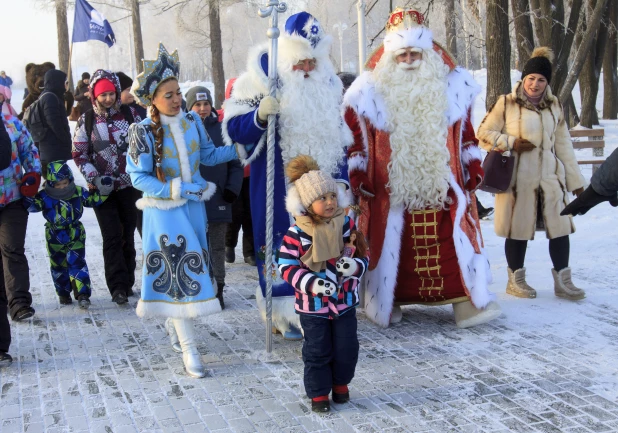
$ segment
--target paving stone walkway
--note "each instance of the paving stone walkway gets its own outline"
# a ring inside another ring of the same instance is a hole
[[[253,300],[257,281],[253,269],[241,263],[228,265],[225,312],[201,319],[196,325],[200,351],[209,374],[203,379],[191,379],[185,374],[181,357],[172,351],[161,320],[141,320],[135,315],[136,297],[123,307],[112,303],[104,283],[100,233],[90,209],[84,219],[88,234],[87,256],[94,283],[93,307],[85,313],[76,306],[59,306],[48,270],[41,215],[31,215],[27,244],[36,317],[30,322],[12,324],[14,364],[0,371],[0,432],[94,432],[98,433],[161,432],[438,432],[618,432],[618,301],[613,290],[617,270],[599,279],[583,270],[575,276],[594,288],[587,299],[577,304],[555,298],[549,287],[540,290],[537,300],[512,299],[503,294],[504,267],[495,271],[500,277],[491,288],[498,293],[505,315],[493,323],[462,331],[454,326],[451,307],[406,307],[402,322],[387,329],[378,329],[359,314],[360,359],[351,388],[351,403],[333,406],[331,414],[313,415],[302,382],[301,344],[274,338],[274,352],[269,356],[264,349],[265,330]]]

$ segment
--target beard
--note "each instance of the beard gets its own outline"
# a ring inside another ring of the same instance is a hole
[[[402,205],[410,211],[425,209],[443,209],[446,201],[451,173],[449,165],[450,155],[446,145],[448,133],[447,111],[448,107],[447,94],[447,75],[449,70],[437,53],[432,50],[424,50],[423,59],[410,65],[397,63],[392,55],[385,53],[373,72],[376,83],[376,91],[383,96],[388,111],[387,129],[390,133],[391,158],[388,165],[390,200],[392,206]]]
[[[304,71],[281,71],[280,76],[282,83],[280,102],[279,131],[283,162],[287,164],[291,159],[299,155],[308,155],[315,159],[321,169],[330,174],[335,175],[339,172],[338,165],[344,157],[344,149],[347,144],[344,139],[343,130],[344,125],[341,117],[340,106],[342,98],[342,89],[341,85],[332,84],[332,75],[326,70],[320,70],[316,68],[306,79]]]

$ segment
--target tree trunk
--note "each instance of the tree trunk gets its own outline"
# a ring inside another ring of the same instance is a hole
[[[550,37],[548,46],[552,48],[554,52],[557,52],[560,48],[562,44],[564,16],[564,7],[563,0],[542,0],[542,9],[548,18],[545,22],[546,28],[544,33]]]
[[[567,77],[568,67],[568,60],[578,27],[579,20],[584,19],[583,15],[580,19],[580,14],[583,1],[581,0],[572,0],[569,21],[563,37],[561,36],[562,44],[559,50],[555,52],[556,56],[556,60],[554,62],[553,75],[551,85],[554,94],[558,95]]]
[[[59,63],[58,68],[68,74],[69,72],[70,52],[70,48],[67,19],[67,7],[66,0],[55,0],[56,10],[57,29],[58,39],[58,55]],[[70,90],[74,89],[72,76],[68,76]]]
[[[210,35],[210,42],[213,76],[213,80],[215,91],[215,95],[213,95],[213,100],[215,107],[220,107],[225,98],[225,79],[223,62],[222,40],[219,7],[219,0],[209,0],[209,13]]]
[[[597,32],[597,36],[589,51],[583,68],[579,78],[580,89],[582,105],[580,122],[582,126],[589,128],[599,124],[596,106],[601,68],[606,46],[608,33],[606,25],[601,25]],[[596,3],[592,0],[591,5]]]
[[[507,93],[511,90],[510,73],[510,67],[511,49],[509,37],[509,33],[508,0],[488,0],[487,7],[486,34],[488,35],[487,44],[487,71],[488,77],[486,101],[486,107],[488,111],[493,105],[499,96]]]
[[[529,15],[530,9],[528,0],[511,0],[512,8],[514,19],[514,24],[517,47],[518,55],[518,60],[517,69],[522,71],[526,61],[528,60],[532,52],[534,45],[534,40],[532,26]]]
[[[457,49],[457,36],[456,23],[455,0],[446,0],[445,16],[446,38],[446,50],[450,53],[456,60],[458,56]]]
[[[563,105],[564,115],[568,125],[569,129],[574,127],[581,122],[578,116],[573,97],[569,95],[567,102]]]
[[[564,85],[560,91],[559,96],[559,101],[565,101],[572,91],[575,84],[584,65],[585,59],[591,47],[600,24],[603,12],[605,9],[607,4],[607,0],[597,0],[594,10],[590,18],[587,22],[587,28],[582,40],[582,42],[576,53],[573,63],[567,75]]]
[[[603,119],[618,119],[618,102],[617,98],[618,92],[618,76],[617,72],[618,64],[618,33],[615,28],[618,24],[618,7],[617,0],[609,0],[609,8],[608,12],[611,31],[608,35],[608,40],[603,61],[604,94],[603,115]]]
[[[143,71],[143,66],[144,52],[141,25],[140,11],[139,4],[139,0],[131,0],[132,22],[132,28],[134,40],[134,51],[136,67],[138,74]]]
[[[540,0],[530,0],[530,9],[533,14],[534,18],[534,28],[538,42],[539,46],[551,46],[550,35],[546,35],[546,30],[549,26],[546,24],[547,19],[544,14],[541,4]]]

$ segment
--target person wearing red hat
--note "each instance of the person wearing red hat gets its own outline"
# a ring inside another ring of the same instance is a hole
[[[132,296],[135,279],[134,273],[136,265],[135,258],[134,235],[137,219],[137,211],[135,204],[138,194],[132,185],[130,176],[126,173],[129,125],[142,120],[138,113],[129,107],[120,106],[120,85],[118,77],[110,71],[98,70],[93,75],[90,84],[90,90],[93,109],[81,115],[78,121],[73,140],[73,158],[87,182],[90,189],[98,189],[102,195],[109,195],[107,201],[94,209],[103,236],[103,254],[106,282],[114,303],[121,304],[128,302],[127,296]]]
[[[361,211],[358,221],[359,228],[369,240],[371,253],[365,298],[366,317],[383,327],[402,319],[401,305],[412,304],[434,305],[453,304],[456,324],[462,328],[484,323],[499,316],[502,312],[487,288],[491,278],[488,260],[485,256],[474,194],[483,177],[478,145],[470,119],[470,109],[481,88],[466,70],[456,66],[452,58],[433,41],[432,33],[423,23],[425,18],[418,11],[397,9],[388,18],[383,49],[368,62],[375,69],[363,73],[352,85],[344,97],[345,118],[355,137],[355,143],[347,149],[351,189],[358,198]]]

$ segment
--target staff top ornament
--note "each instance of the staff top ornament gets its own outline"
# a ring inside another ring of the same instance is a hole
[[[401,49],[410,48],[421,50],[431,49],[433,44],[433,38],[431,30],[423,25],[425,20],[423,14],[415,10],[397,8],[391,14],[386,24],[386,35],[384,39],[384,51],[393,53]]]
[[[147,60],[143,60],[143,72],[138,75],[136,79],[138,86],[134,93],[143,105],[151,105],[153,96],[157,88],[162,81],[171,77],[178,79],[179,75],[180,63],[177,49],[170,55],[162,43],[159,42],[157,59],[151,61]]]

